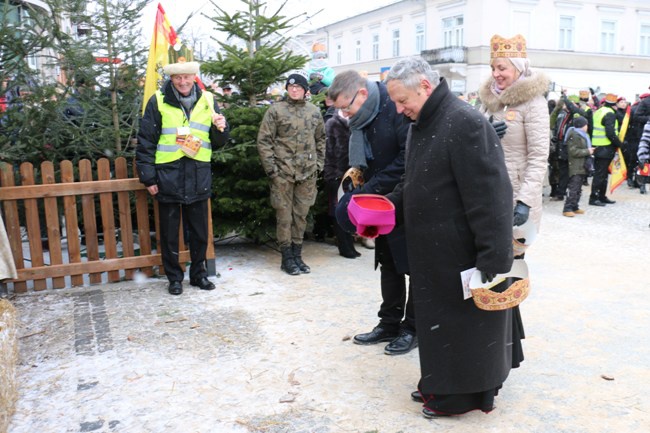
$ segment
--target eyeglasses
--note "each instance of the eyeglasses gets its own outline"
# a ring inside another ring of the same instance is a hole
[[[348,106],[344,108],[341,108],[341,111],[348,112],[349,112],[356,99],[356,98],[359,93],[360,89],[359,88],[351,100]]]
[[[292,90],[302,89],[303,87],[299,84],[289,84],[287,87]]]

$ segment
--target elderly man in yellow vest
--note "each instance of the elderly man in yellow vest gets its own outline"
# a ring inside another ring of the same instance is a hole
[[[618,127],[618,122],[616,117],[615,108],[617,101],[617,95],[609,93],[606,96],[601,107],[594,114],[593,121],[592,145],[594,148],[594,174],[589,202],[589,205],[602,206],[616,202],[606,197],[608,178],[608,168],[617,150],[622,144],[617,135]]]
[[[165,272],[169,281],[168,292],[173,295],[180,295],[183,290],[182,282],[184,274],[179,263],[179,228],[181,213],[188,232],[191,263],[189,275],[191,285],[204,290],[212,290],[216,287],[208,278],[205,264],[208,241],[208,200],[211,194],[212,177],[211,172],[211,150],[226,143],[228,136],[227,123],[211,93],[202,91],[195,82],[199,67],[198,62],[180,62],[166,65],[163,72],[170,77],[148,102],[140,125],[136,158],[139,179],[158,202],[160,222],[160,251]]]

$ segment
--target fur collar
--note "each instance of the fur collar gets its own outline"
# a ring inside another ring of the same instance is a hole
[[[481,87],[479,91],[479,96],[482,103],[489,113],[493,113],[502,110],[506,106],[516,106],[529,101],[538,96],[544,95],[548,92],[549,80],[542,72],[533,72],[531,76],[523,80],[519,80],[505,90],[498,96],[493,93],[491,89],[494,80],[491,76]]]

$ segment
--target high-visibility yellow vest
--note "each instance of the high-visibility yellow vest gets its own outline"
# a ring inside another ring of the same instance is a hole
[[[164,96],[160,90],[156,92],[158,108],[162,118],[161,134],[159,140],[155,157],[155,164],[162,164],[172,162],[179,159],[184,156],[189,157],[182,151],[180,146],[176,143],[177,127],[188,126],[192,135],[201,139],[202,143],[199,152],[192,158],[199,161],[208,162],[211,160],[212,147],[210,142],[209,133],[212,122],[212,114],[214,106],[214,100],[211,94],[204,91],[195,105],[188,121],[182,109],[168,104],[164,103]]]
[[[607,138],[604,126],[602,125],[602,121],[606,114],[610,112],[615,114],[615,111],[610,107],[606,106],[602,106],[594,113],[593,124],[592,142],[592,146],[606,146],[611,144],[611,141]],[[616,120],[615,126],[615,130],[618,130],[618,120]]]

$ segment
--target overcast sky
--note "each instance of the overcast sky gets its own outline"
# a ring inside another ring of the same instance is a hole
[[[299,33],[304,33],[313,28],[317,28],[371,10],[390,4],[397,0],[325,0],[321,1],[305,0],[288,0],[282,12],[283,16],[292,17],[305,13],[305,16],[295,20],[295,24],[302,23],[299,27]],[[202,12],[210,16],[216,15],[215,8],[209,0],[160,0],[162,5],[173,27],[178,28],[192,12],[196,12],[189,25],[200,26],[206,33],[210,33],[214,24],[202,17],[200,13]],[[150,38],[153,31],[153,27],[158,1],[151,1],[149,5],[144,9],[142,23],[145,37]],[[245,9],[246,5],[241,0],[216,0],[218,5],[229,13],[233,13],[237,10]],[[284,0],[259,0],[266,4],[266,8],[271,12],[275,12]]]

